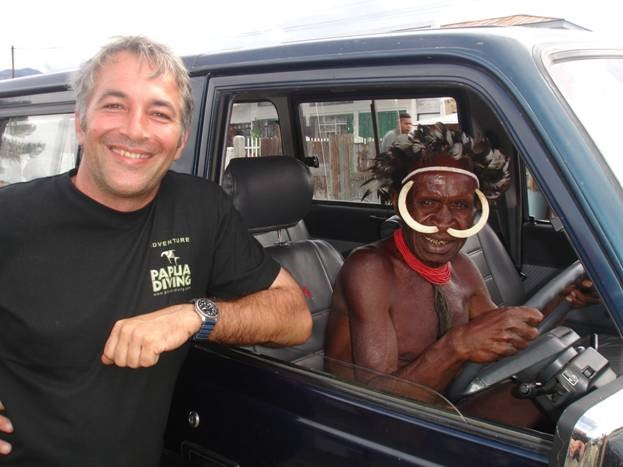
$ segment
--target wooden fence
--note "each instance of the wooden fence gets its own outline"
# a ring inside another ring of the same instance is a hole
[[[352,134],[340,134],[322,138],[312,138],[307,141],[306,156],[316,156],[319,161],[319,167],[312,170],[315,186],[315,198],[319,199],[360,201],[365,189],[361,184],[370,177],[368,169],[373,163],[376,152],[373,139],[365,140],[356,143]]]
[[[245,137],[245,157],[256,157],[270,155],[280,155],[282,151],[281,146],[281,139],[277,137],[260,138],[258,137]]]

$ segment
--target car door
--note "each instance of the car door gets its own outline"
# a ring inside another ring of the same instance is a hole
[[[431,405],[380,392],[340,379],[322,371],[301,368],[279,358],[257,355],[245,349],[228,349],[209,344],[196,344],[180,378],[171,413],[167,444],[203,465],[393,465],[399,462],[409,465],[425,465],[461,463],[467,465],[543,465],[547,463],[552,443],[552,432],[508,426],[496,421],[466,416],[452,404]],[[208,123],[201,153],[208,156],[205,162],[206,172],[218,178],[226,153],[227,128],[235,103],[271,101],[278,117],[284,155],[311,161],[320,154],[306,149],[307,137],[302,122],[307,118],[303,107],[319,102],[336,106],[351,102],[410,98],[458,96],[458,118],[466,130],[499,133],[501,147],[531,161],[547,158],[547,151],[522,110],[502,86],[486,72],[454,63],[384,66],[354,66],[327,70],[323,69],[217,77],[210,80],[204,122]],[[317,196],[312,213],[305,220],[311,235],[347,242],[344,253],[352,246],[377,238],[378,219],[391,215],[391,210],[378,204],[362,207],[353,200],[322,199]],[[561,196],[567,196],[562,183],[551,166],[539,175],[550,181],[550,187],[559,185]],[[511,197],[499,206],[502,219],[513,219],[516,206]],[[348,161],[350,170],[363,160],[351,149]],[[516,237],[520,236],[516,223],[504,227]],[[346,118],[341,122],[348,131],[350,121]],[[325,180],[323,190],[327,191],[332,182]],[[521,183],[515,178],[513,190],[517,190]],[[335,164],[326,158],[324,168]],[[332,124],[339,127],[340,121],[334,118]]]

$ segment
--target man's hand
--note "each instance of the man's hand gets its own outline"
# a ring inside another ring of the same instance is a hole
[[[5,416],[3,415],[5,408],[1,400],[0,402],[0,432],[9,433],[13,433],[13,427],[10,420]],[[0,439],[0,455],[8,455],[11,451],[12,447],[10,443],[7,442]]]
[[[563,294],[566,301],[570,302],[573,308],[581,308],[588,305],[600,303],[601,301],[597,292],[593,285],[592,281],[588,279],[581,279],[566,288]]]
[[[183,304],[168,307],[157,311],[116,322],[106,343],[101,359],[104,364],[133,368],[154,366],[163,352],[174,350],[181,346],[198,331],[201,325],[201,320],[191,304]]]
[[[524,307],[505,307],[491,310],[480,315],[465,325],[457,326],[448,333],[453,346],[462,360],[483,363],[494,361],[501,357],[511,355],[524,348],[538,335],[537,324],[543,319],[543,315],[536,309]]]

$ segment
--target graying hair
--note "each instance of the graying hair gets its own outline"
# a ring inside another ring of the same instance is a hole
[[[73,76],[71,85],[74,91],[76,100],[76,109],[82,118],[81,122],[83,129],[86,124],[86,113],[88,104],[94,90],[98,73],[108,60],[117,53],[126,52],[136,55],[141,63],[148,63],[154,70],[153,78],[163,75],[171,75],[176,82],[181,98],[180,106],[181,112],[182,135],[190,126],[193,103],[188,72],[183,63],[168,47],[141,36],[122,36],[105,46],[94,56],[83,64]]]

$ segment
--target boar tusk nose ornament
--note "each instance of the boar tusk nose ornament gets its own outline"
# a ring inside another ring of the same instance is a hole
[[[487,223],[489,215],[489,204],[487,199],[485,195],[478,189],[474,190],[480,201],[481,207],[482,210],[480,218],[477,223],[470,228],[463,230],[461,230],[450,228],[447,230],[448,234],[456,238],[467,238],[475,235],[482,230]]]
[[[406,200],[408,193],[414,182],[409,180],[401,189],[398,200],[398,207],[399,213],[407,225],[412,229],[418,232],[426,234],[431,234],[439,232],[439,228],[436,226],[425,225],[418,222],[410,215],[406,205]],[[479,199],[482,209],[480,219],[470,228],[463,230],[448,228],[447,233],[456,238],[467,238],[477,234],[486,224],[488,220],[490,210],[488,201],[485,195],[477,188],[475,192]]]
[[[414,183],[413,181],[408,181],[402,188],[399,194],[398,202],[398,206],[399,212],[401,216],[407,225],[412,229],[416,231],[421,233],[428,234],[437,233],[439,230],[437,226],[424,225],[416,221],[410,214],[406,206],[406,199],[409,191]]]

